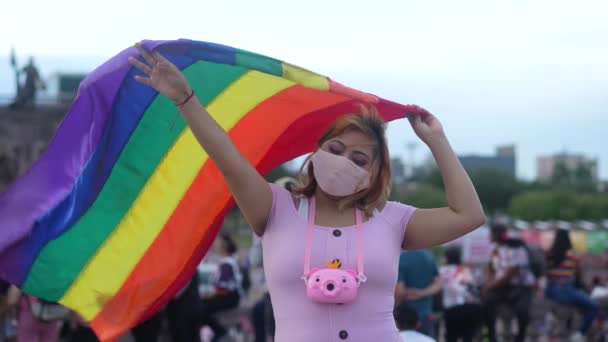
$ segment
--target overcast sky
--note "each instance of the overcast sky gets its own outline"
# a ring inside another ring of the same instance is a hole
[[[258,52],[309,68],[353,87],[404,103],[416,103],[430,110],[441,119],[457,153],[491,154],[497,144],[516,143],[518,156],[518,176],[533,179],[536,169],[535,157],[563,151],[581,152],[600,160],[600,176],[608,178],[608,1],[508,1],[310,0],[298,2],[272,0],[240,1],[127,1],[107,0],[95,2],[63,0],[47,1],[3,1],[0,13],[0,55],[6,55],[13,44],[21,58],[33,54],[40,57],[42,71],[87,71],[138,40],[187,38],[220,43]],[[393,154],[406,155],[405,143],[416,139],[406,121],[393,123],[388,131]],[[0,66],[0,93],[11,92],[13,82],[7,62]],[[414,158],[419,162],[426,158],[428,151],[420,144]]]

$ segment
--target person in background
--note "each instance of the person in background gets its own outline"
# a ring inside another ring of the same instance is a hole
[[[242,293],[242,277],[236,256],[237,246],[230,236],[224,234],[220,234],[214,244],[214,249],[221,258],[219,264],[217,273],[214,278],[215,291],[213,295],[202,299],[200,308],[198,309],[201,326],[205,325],[212,329],[214,333],[214,337],[213,341],[217,341],[227,334],[226,329],[214,318],[214,314],[223,311],[232,309],[238,307]]]
[[[169,333],[172,341],[195,342],[200,342],[200,327],[199,311],[201,300],[199,293],[200,280],[198,272],[195,272],[188,283],[179,290],[167,305],[165,311],[168,324]]]
[[[584,317],[581,325],[577,332],[571,338],[572,341],[585,341],[585,337],[598,313],[598,304],[585,293],[574,286],[581,275],[580,268],[580,258],[573,249],[568,231],[563,229],[558,229],[552,246],[548,253],[547,258],[548,263],[546,297],[564,305],[576,306],[583,311]]]
[[[417,250],[413,251],[404,251],[400,254],[398,277],[398,282],[396,292],[396,303],[406,302],[415,309],[421,322],[418,331],[428,336],[435,338],[435,327],[434,320],[432,316],[433,308],[433,296],[441,291],[441,281],[438,275],[438,269],[434,258],[431,252],[427,250]]]
[[[165,311],[162,309],[156,313],[145,321],[132,328],[131,332],[135,341],[136,342],[157,342],[161,332],[162,324],[163,320],[165,316]]]
[[[11,286],[8,292],[7,301],[8,306],[18,308],[17,331],[17,341],[22,342],[57,342],[59,339],[60,330],[62,322],[58,320],[46,322],[39,319],[35,316],[30,306],[39,299],[23,293],[16,286]]]
[[[525,340],[526,332],[530,319],[530,312],[536,280],[531,270],[527,247],[522,240],[509,238],[507,225],[496,224],[491,227],[491,237],[496,246],[492,252],[489,267],[489,277],[482,291],[484,302],[484,313],[490,342],[496,342],[495,326],[498,306],[505,303],[514,313],[517,319],[518,331],[515,341],[521,342]]]
[[[270,296],[266,288],[265,288],[262,296],[253,306],[250,319],[254,330],[255,342],[267,342],[270,337],[274,336],[274,317],[272,313],[272,305]],[[250,260],[252,267],[262,267],[262,248],[261,239],[254,234],[253,239],[253,243],[250,252]]]
[[[213,332],[214,336],[212,341],[220,341],[227,333],[226,329],[212,316],[219,312],[237,307],[239,305],[241,289],[241,277],[235,255],[236,245],[230,237],[222,234],[214,241],[213,249],[222,257],[213,281],[215,288],[213,294],[205,298],[200,298],[199,289],[201,282],[199,274],[195,272],[190,280],[174,297],[167,305],[164,311],[168,322],[169,332],[173,341],[188,342],[200,342],[200,331],[203,326],[208,326]]]
[[[16,341],[16,334],[17,326],[15,316],[15,310],[8,306],[7,299],[8,291],[11,286],[9,283],[2,280],[0,280],[0,342],[12,342]]]
[[[608,307],[608,286],[604,280],[604,283],[599,276],[595,276],[592,281],[592,288],[591,292],[590,297],[597,302],[599,306],[604,308]]]
[[[599,276],[595,276],[592,280],[592,286],[591,297],[594,298],[601,298],[608,297],[608,287],[605,282],[603,282],[601,278]]]
[[[403,342],[435,342],[435,339],[432,338],[417,331],[421,323],[416,310],[410,307],[406,302],[402,302],[395,307],[394,314],[397,327],[401,338]]]
[[[446,250],[445,255],[445,265],[440,267],[439,273],[443,284],[443,291],[442,296],[444,312],[446,342],[457,342],[461,337],[463,342],[472,342],[477,331],[482,322],[482,308],[480,301],[479,292],[470,268],[462,264],[461,259],[461,251],[459,247],[451,247]]]
[[[68,334],[65,337],[61,338],[67,342],[99,342],[99,340],[94,332],[87,322],[79,315],[76,313],[72,312],[67,321]]]

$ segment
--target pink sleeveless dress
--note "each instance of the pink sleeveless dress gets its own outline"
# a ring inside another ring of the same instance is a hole
[[[351,304],[319,304],[306,297],[305,283],[302,279],[307,225],[308,200],[301,200],[299,209],[294,206],[290,193],[279,186],[272,184],[273,204],[265,232],[262,237],[264,269],[273,307],[276,324],[275,342],[371,342],[401,342],[394,319],[393,312],[399,257],[406,227],[416,208],[389,201],[383,209],[363,224],[364,264],[367,281],[360,286],[357,298]],[[345,269],[357,269],[357,238],[355,226],[335,228],[316,225],[313,234],[311,260],[311,267],[325,268],[328,260],[339,259]]]

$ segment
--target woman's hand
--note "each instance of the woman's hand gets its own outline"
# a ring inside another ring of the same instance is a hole
[[[445,136],[442,125],[437,118],[430,113],[420,107],[420,111],[426,112],[426,114],[422,115],[418,113],[414,114],[410,114],[408,118],[413,129],[417,136],[424,142],[428,145],[432,141],[438,138],[444,138]]]
[[[191,93],[191,89],[182,72],[172,63],[157,52],[149,53],[139,42],[135,46],[145,61],[145,63],[134,57],[129,57],[129,61],[132,65],[140,70],[148,76],[135,76],[136,80],[155,89],[160,93],[172,100],[174,103],[179,104],[186,100]]]

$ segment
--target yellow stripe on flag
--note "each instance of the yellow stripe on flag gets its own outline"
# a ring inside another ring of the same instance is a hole
[[[308,70],[304,69],[300,67],[285,63],[283,63],[283,77],[288,79],[303,86],[311,88],[325,91],[329,91],[330,85],[328,79],[325,77]]]

